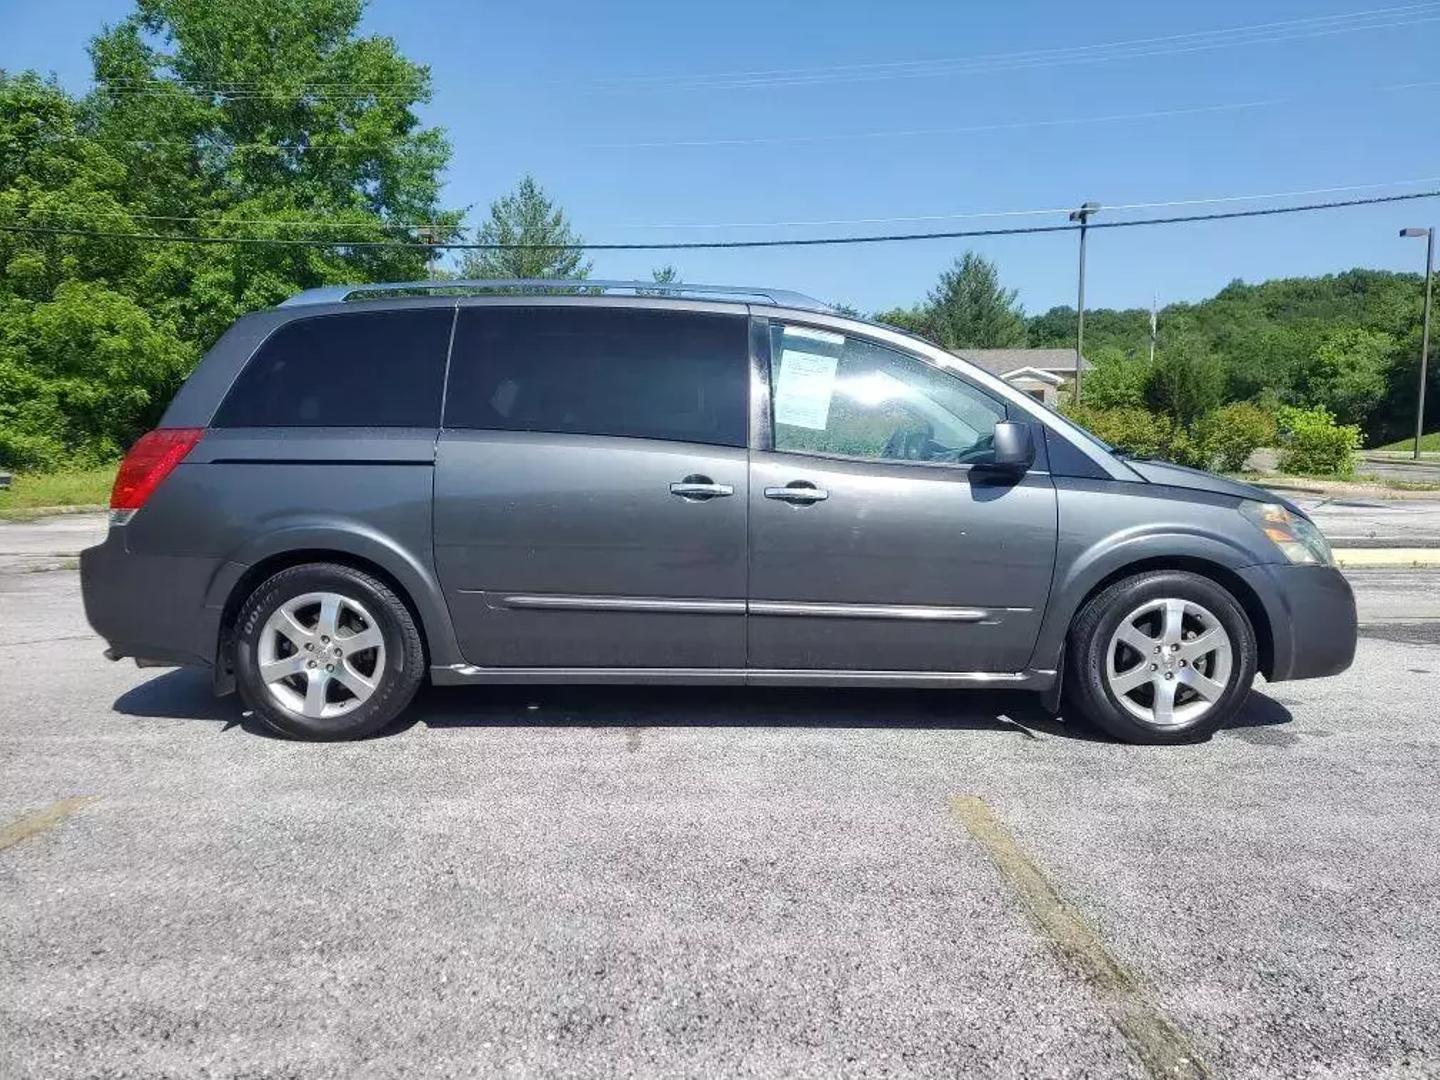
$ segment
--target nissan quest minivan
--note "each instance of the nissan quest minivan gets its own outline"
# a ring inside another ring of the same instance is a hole
[[[1294,506],[1261,489],[1195,470],[1127,457],[1003,381],[920,339],[782,291],[645,283],[481,281],[320,288],[239,320],[207,354],[153,430],[125,457],[114,487],[107,540],[81,555],[84,607],[113,660],[212,667],[218,693],[234,691],[274,731],[305,739],[361,738],[394,721],[427,677],[434,683],[639,683],[1016,688],[1040,692],[1047,706],[1133,743],[1203,738],[1237,713],[1258,670],[1271,682],[1336,674],[1350,665],[1357,640],[1354,598],[1319,529]]]

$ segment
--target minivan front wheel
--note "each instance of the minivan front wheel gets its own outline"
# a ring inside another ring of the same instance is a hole
[[[268,727],[290,737],[320,740],[352,739],[375,733],[396,718],[411,700],[423,676],[424,659],[419,632],[407,607],[384,582],[351,567],[337,564],[308,564],[283,570],[262,583],[246,601],[240,612],[235,638],[235,667],[238,685],[245,702]]]
[[[1253,629],[1242,607],[1228,591],[1207,577],[1183,571],[1155,571],[1120,580],[1090,600],[1077,617],[1071,631],[1067,656],[1066,689],[1069,703],[1083,718],[1126,742],[1163,743],[1203,738],[1218,729],[1242,707],[1256,672],[1257,653]]]

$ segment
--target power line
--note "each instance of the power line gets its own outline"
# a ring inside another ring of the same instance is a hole
[[[809,67],[709,73],[610,77],[581,85],[593,92],[730,89],[850,82],[1008,71],[1189,53],[1416,25],[1440,20],[1440,2],[1428,1],[1325,16],[1316,16],[1209,30],[1066,47],[964,56]],[[256,80],[216,81],[153,79],[99,83],[96,88],[110,94],[151,94],[183,89],[200,95],[244,99],[282,93],[325,100],[372,97],[384,100],[414,96],[421,88],[407,81],[363,82],[323,81],[287,85]]]
[[[860,71],[870,69],[887,69],[929,65],[1040,58],[1062,54],[1151,45],[1194,39],[1289,28],[1303,29],[1307,27],[1381,16],[1390,17],[1425,14],[1437,8],[1436,2],[1421,2],[1326,16],[1314,16],[1204,31],[1037,50],[915,60],[833,65],[805,68],[769,69],[688,75],[680,74],[622,77],[609,81],[614,82],[660,82],[700,78],[733,79]]]
[[[833,74],[783,74],[750,78],[726,79],[714,77],[695,78],[670,85],[654,84],[633,89],[721,90],[858,83],[957,75],[988,74],[1186,54],[1223,49],[1309,39],[1363,31],[1406,27],[1438,21],[1424,9],[1395,18],[1356,25],[1306,28],[1301,26],[1291,31],[1253,35],[1248,37],[1170,43],[1143,48],[1141,42],[1116,44],[1129,47],[1083,46],[1068,50],[1048,50],[1029,56],[1014,53],[1015,59],[982,57],[935,61],[912,61],[909,67],[877,71],[839,69]],[[609,90],[632,89],[622,86],[610,86]]]
[[[725,146],[749,146],[848,141],[883,138],[929,137],[1154,119],[1248,110],[1311,101],[1313,96],[1293,95],[1245,102],[1221,103],[1128,113],[981,124],[957,127],[921,129],[883,129],[861,132],[748,137],[720,139],[695,139],[598,143],[586,144],[586,149],[634,149],[701,148]],[[1346,96],[1364,92],[1383,93],[1440,88],[1440,80],[1354,88]]]
[[[916,215],[750,222],[643,224],[618,224],[609,227],[624,230],[703,230],[893,224],[917,222],[1051,216],[1071,213],[1072,205],[1036,208],[968,211]],[[478,226],[436,219],[402,222],[393,221],[272,218],[237,218],[225,216],[148,214],[119,209],[108,210],[78,208],[88,216],[129,220],[231,226],[380,229],[407,231],[448,229],[459,234],[473,231]],[[1106,211],[1148,210],[1288,199],[1440,183],[1440,175],[1424,177],[1259,193],[1234,194],[1107,204]],[[0,206],[0,212],[53,217],[77,208],[71,205],[58,207]]]
[[[986,229],[838,237],[642,243],[507,244],[462,242],[414,243],[388,241],[366,241],[271,238],[122,233],[66,228],[0,224],[0,232],[211,245],[222,244],[410,250],[554,251],[668,251],[831,246],[1044,234],[1076,231],[1080,226],[1072,224],[1037,225]],[[1089,222],[1088,229],[1118,229],[1261,217],[1440,197],[1440,189],[1423,192],[1277,207],[1119,221]]]
[[[751,222],[644,224],[611,226],[624,229],[682,230],[805,227],[890,224],[935,221],[1034,216],[1068,215],[1074,208],[1072,204],[1058,207],[1023,209],[955,212],[903,216]],[[1298,198],[1426,184],[1440,184],[1440,175],[1421,178],[1313,188],[1275,192],[1146,201],[1106,205],[1106,211],[1153,209],[1272,200],[1283,198]]]
[[[1314,95],[1293,95],[1284,97],[1124,113],[981,124],[955,127],[920,129],[886,129],[858,132],[722,138],[589,143],[583,149],[688,149],[713,147],[827,143],[885,138],[930,137],[1099,124],[1233,112],[1315,101]],[[205,150],[286,153],[342,153],[375,154],[378,148],[361,145],[330,145],[247,142],[243,143],[207,142],[201,136],[195,140],[176,139],[140,140],[118,140],[119,144],[145,149],[168,147]],[[1439,80],[1351,88],[1345,95],[1347,99],[1361,93],[1389,93],[1440,88]]]

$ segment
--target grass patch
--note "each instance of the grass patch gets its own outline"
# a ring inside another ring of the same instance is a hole
[[[9,490],[0,490],[0,520],[23,520],[40,516],[40,509],[106,506],[115,477],[116,465],[93,469],[14,475]]]
[[[1420,442],[1421,452],[1440,452],[1440,430],[1423,434]],[[1413,451],[1414,445],[1413,435],[1405,438],[1373,449],[1389,451]]]

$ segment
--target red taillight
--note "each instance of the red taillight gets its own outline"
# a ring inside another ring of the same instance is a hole
[[[134,511],[140,509],[167,476],[188,454],[204,435],[204,428],[163,428],[149,432],[137,441],[122,461],[112,491],[110,506],[112,510]]]

